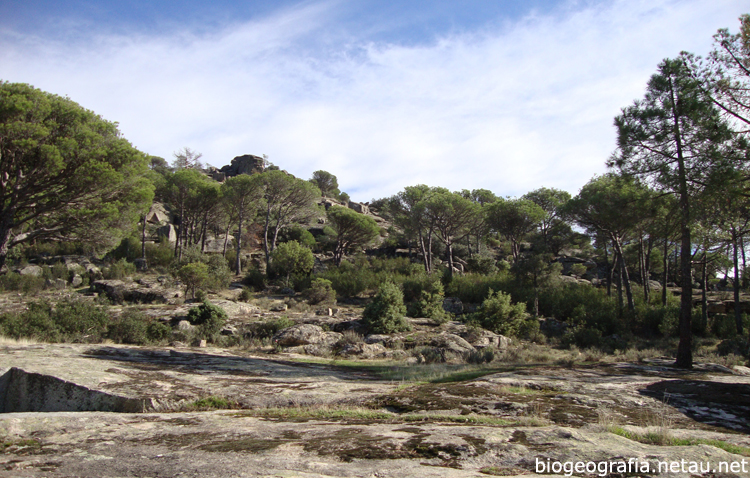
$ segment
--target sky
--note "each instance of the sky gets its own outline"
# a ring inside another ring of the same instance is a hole
[[[485,188],[500,196],[517,197],[544,186],[576,192],[595,175],[606,172],[605,162],[617,147],[613,117],[644,94],[646,84],[662,59],[675,57],[683,50],[706,56],[718,28],[739,29],[738,17],[750,10],[745,0],[516,0],[476,1],[435,0],[183,1],[0,0],[0,80],[27,84],[69,98],[106,119],[118,122],[122,135],[141,151],[173,161],[173,153],[185,147],[203,153],[203,162],[220,168],[240,154],[268,155],[268,160],[294,175],[308,180],[316,169],[336,174],[341,189],[359,202],[394,195],[408,185],[424,184],[457,190]]]

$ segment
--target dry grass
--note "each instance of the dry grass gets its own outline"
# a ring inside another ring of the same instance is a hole
[[[33,339],[27,338],[22,338],[18,339],[7,337],[0,335],[0,345],[31,345],[41,343],[38,341]]]

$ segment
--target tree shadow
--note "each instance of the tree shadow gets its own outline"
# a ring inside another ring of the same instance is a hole
[[[639,391],[643,395],[655,398],[676,409],[693,420],[710,425],[750,434],[750,384],[744,383],[731,383],[695,380],[665,380],[651,384]]]

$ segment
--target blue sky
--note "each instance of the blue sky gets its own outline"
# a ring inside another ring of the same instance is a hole
[[[0,80],[29,83],[44,90],[67,96],[119,125],[123,135],[142,151],[171,160],[173,152],[185,146],[203,153],[203,161],[219,167],[241,154],[267,154],[273,163],[305,179],[320,168],[337,174],[341,188],[360,201],[392,195],[406,186],[422,183],[456,190],[486,188],[502,196],[518,196],[545,185],[575,192],[593,176],[605,172],[604,163],[615,147],[614,115],[644,93],[645,84],[660,60],[686,50],[705,55],[718,28],[738,29],[737,16],[748,11],[746,2],[734,0],[522,1],[214,1],[78,1],[6,0],[0,3]]]

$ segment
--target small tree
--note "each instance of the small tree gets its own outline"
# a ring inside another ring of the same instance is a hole
[[[227,320],[227,315],[223,308],[205,301],[197,307],[193,307],[188,313],[188,320],[191,324],[199,326],[199,334],[209,340],[213,341],[220,332]]]
[[[510,295],[500,292],[490,291],[489,295],[484,301],[481,308],[477,313],[480,317],[480,322],[483,327],[496,333],[511,336],[516,336],[528,318],[528,314],[523,303],[512,304]]]
[[[334,197],[339,195],[338,183],[336,176],[326,171],[320,170],[314,172],[310,181],[320,189],[321,193],[324,197]]]
[[[173,153],[174,159],[172,166],[175,170],[184,169],[201,169],[202,165],[199,161],[203,154],[184,146],[183,148]]]
[[[380,286],[377,294],[371,303],[366,306],[363,315],[363,323],[371,332],[375,333],[388,334],[403,331],[410,330],[411,326],[406,320],[404,316],[406,311],[403,301],[403,293],[395,284],[387,282]]]
[[[311,250],[295,241],[290,241],[278,245],[272,255],[272,262],[274,270],[285,276],[285,285],[289,288],[289,280],[291,275],[296,274],[309,274],[312,270],[314,263],[314,257]]]
[[[178,277],[184,284],[186,288],[186,294],[190,291],[193,299],[195,300],[196,290],[204,286],[210,279],[208,265],[201,262],[194,262],[185,265],[180,268],[177,273]]]
[[[341,261],[344,255],[355,247],[361,247],[368,244],[378,236],[379,232],[379,228],[376,222],[370,217],[356,212],[347,208],[334,206],[330,208],[328,212],[328,216],[331,226],[334,230],[336,235],[336,243],[334,253],[334,259],[337,266],[341,264]]]

